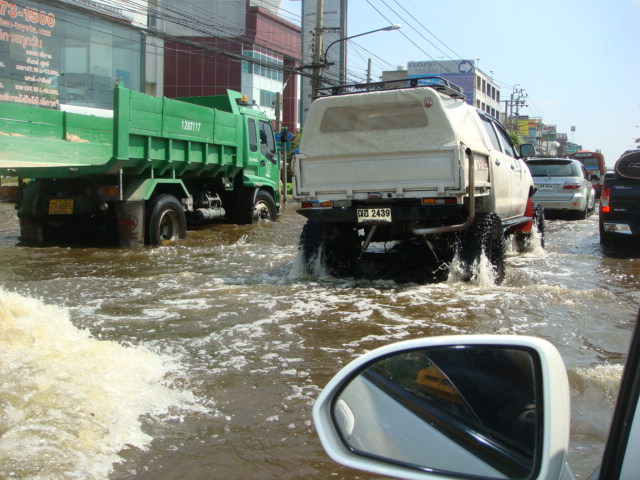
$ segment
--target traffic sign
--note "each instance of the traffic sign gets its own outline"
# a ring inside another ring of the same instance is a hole
[[[292,133],[291,132],[287,132],[286,141],[290,141],[294,139],[295,137],[296,136]],[[276,133],[275,132],[275,137],[276,141],[281,142],[282,142],[282,136],[280,132]]]

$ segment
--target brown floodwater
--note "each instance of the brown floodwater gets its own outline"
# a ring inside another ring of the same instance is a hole
[[[75,479],[379,479],[334,464],[322,450],[311,420],[312,403],[333,374],[359,354],[394,341],[425,336],[471,333],[527,334],[546,338],[558,348],[568,368],[572,395],[570,466],[580,478],[586,478],[599,462],[640,297],[640,258],[608,258],[599,248],[596,215],[585,221],[547,221],[546,249],[526,254],[508,253],[506,281],[498,287],[483,274],[470,284],[451,278],[443,283],[424,285],[303,275],[296,248],[304,220],[291,203],[278,222],[247,226],[220,224],[190,232],[179,246],[131,250],[21,246],[13,204],[0,205],[0,478]]]

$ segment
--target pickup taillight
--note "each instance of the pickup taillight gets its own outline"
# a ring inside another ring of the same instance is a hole
[[[330,208],[333,206],[333,202],[329,201],[321,201],[323,202],[316,201],[313,201],[309,202],[301,202],[301,208]]]
[[[610,212],[610,188],[608,187],[603,187],[600,200],[600,212],[602,212],[606,213]]]

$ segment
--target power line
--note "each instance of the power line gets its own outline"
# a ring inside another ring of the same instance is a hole
[[[458,59],[462,59],[464,57],[457,53],[451,48],[441,40],[433,33],[421,22],[402,5],[398,0],[394,0],[394,3],[412,18],[416,22],[427,32],[447,49],[453,53]],[[443,52],[438,47],[438,50],[446,56],[451,59],[451,57]],[[428,41],[425,37],[421,35],[421,37]],[[429,42],[430,43],[433,45],[433,43]]]
[[[424,50],[416,43],[412,40],[400,29],[400,34],[419,50],[423,53],[433,61],[439,65],[442,66],[440,63],[427,52]],[[382,12],[371,3],[371,0],[366,0],[367,3],[383,18],[388,22],[392,23]],[[385,2],[385,6],[389,7]]]

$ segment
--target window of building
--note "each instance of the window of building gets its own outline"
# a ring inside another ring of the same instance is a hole
[[[242,54],[246,57],[257,60],[261,63],[243,61],[243,72],[245,73],[257,75],[281,82],[283,81],[283,61],[267,55],[251,50],[244,50]]]
[[[275,108],[277,99],[277,93],[266,90],[260,89],[260,105],[264,107],[268,107]]]
[[[37,21],[25,15],[16,17],[0,36],[0,56],[3,66],[0,70],[0,100],[49,108],[58,108],[62,104],[108,109],[112,109],[114,85],[117,79],[121,79],[125,87],[138,91],[142,90],[142,37],[139,32],[116,21],[110,21],[94,14],[52,7],[49,3],[32,2],[29,7],[40,12]],[[25,34],[32,27],[35,31]]]

